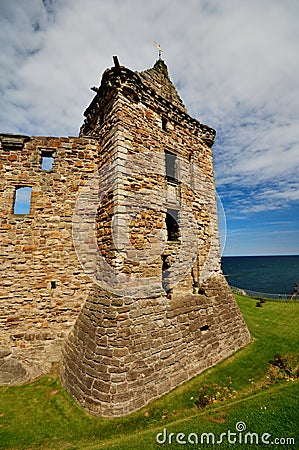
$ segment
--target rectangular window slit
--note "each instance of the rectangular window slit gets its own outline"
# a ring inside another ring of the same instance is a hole
[[[42,151],[41,156],[42,158],[41,162],[41,166],[42,170],[47,171],[53,170],[52,169],[52,168],[54,161],[53,152],[47,151]]]
[[[27,186],[23,186],[21,187],[17,187],[15,193],[14,208],[13,210],[14,214],[20,214],[18,215],[26,214],[30,214],[31,203],[31,199],[32,187]]]
[[[56,281],[51,281],[51,289],[56,289]]]
[[[167,178],[171,180],[176,180],[176,155],[170,152],[166,151],[165,152],[165,158],[166,174]]]
[[[166,291],[164,292],[169,292],[170,288],[169,287],[169,282],[168,278],[170,273],[168,269],[171,267],[170,263],[168,259],[168,256],[164,255],[162,255],[162,288]]]
[[[179,233],[178,214],[178,210],[171,209],[167,209],[165,221],[166,222],[167,234],[168,241],[178,241],[179,239]]]
[[[167,119],[166,117],[162,117],[162,129],[163,131],[167,131]]]

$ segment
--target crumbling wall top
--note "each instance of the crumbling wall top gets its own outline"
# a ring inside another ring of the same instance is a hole
[[[22,149],[26,141],[30,140],[30,137],[26,135],[22,135],[6,133],[4,134],[5,133],[1,134],[0,135],[0,139],[2,147],[2,148],[7,150],[14,149]]]
[[[94,98],[83,114],[86,118],[80,130],[80,136],[97,135],[97,117],[103,113],[111,100],[119,92],[136,103],[140,102],[153,108],[160,114],[166,116],[173,121],[180,124],[185,127],[189,128],[211,147],[213,145],[216,133],[215,130],[193,118],[189,115],[175,87],[171,81],[168,74],[168,70],[165,62],[159,59],[156,62],[153,67],[141,72],[135,72],[125,67],[118,64],[104,72],[99,87],[91,87],[96,93]]]

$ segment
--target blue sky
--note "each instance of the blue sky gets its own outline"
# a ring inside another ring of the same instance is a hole
[[[31,196],[32,188],[27,186],[23,186],[21,187],[20,187],[16,190],[14,206],[14,214],[30,214]]]
[[[299,254],[299,190],[298,186],[299,160],[299,27],[299,2],[292,0],[208,0],[72,0],[0,0],[0,131],[33,135],[76,136],[83,120],[82,113],[93,97],[89,87],[98,84],[103,71],[112,64],[112,55],[118,55],[120,63],[134,70],[142,70],[153,65],[158,55],[152,41],[160,42],[171,76],[190,114],[216,129],[217,135],[214,152],[216,186],[224,207],[227,224],[225,255],[288,254]]]

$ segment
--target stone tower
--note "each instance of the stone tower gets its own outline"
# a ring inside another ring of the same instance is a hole
[[[250,336],[234,298],[221,271],[212,152],[215,130],[190,117],[169,77],[165,63],[160,58],[151,69],[138,73],[121,66],[115,56],[115,67],[105,71],[95,96],[85,113],[86,119],[80,131],[80,139],[96,139],[99,144],[97,158],[99,171],[80,193],[73,218],[73,238],[78,257],[85,271],[93,281],[90,292],[64,345],[61,378],[64,386],[79,403],[90,412],[103,416],[122,416],[136,410],[207,368],[222,360],[250,341]]]

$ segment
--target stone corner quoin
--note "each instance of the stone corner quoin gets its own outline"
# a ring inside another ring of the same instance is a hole
[[[2,269],[0,275],[0,385],[13,385],[28,382],[58,366],[62,384],[83,408],[92,414],[108,417],[124,416],[138,409],[209,367],[224,359],[249,342],[250,335],[234,298],[221,271],[213,165],[212,147],[216,132],[190,116],[169,77],[166,63],[160,59],[148,70],[136,72],[121,66],[115,57],[115,66],[105,71],[99,87],[93,87],[96,95],[84,113],[85,118],[78,137],[39,137],[0,133],[0,261]],[[98,199],[92,216],[82,199],[88,201]],[[92,221],[93,227],[88,239],[84,233]]]

